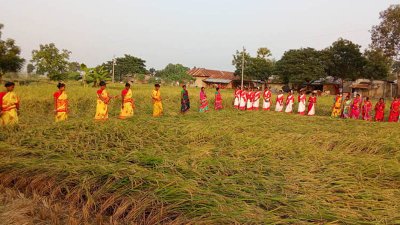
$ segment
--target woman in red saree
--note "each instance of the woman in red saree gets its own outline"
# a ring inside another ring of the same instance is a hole
[[[206,97],[205,88],[203,87],[201,88],[200,97],[200,107],[199,112],[207,112],[209,111],[208,104],[207,95]]]
[[[359,119],[360,113],[360,111],[361,99],[359,94],[357,94],[355,99],[353,101],[351,107],[351,118],[354,119]]]
[[[362,119],[367,121],[371,121],[372,119],[371,113],[373,105],[372,107],[372,105],[371,100],[370,102],[369,97],[366,97],[364,101],[364,103],[362,107]]]
[[[284,107],[284,96],[282,90],[280,90],[278,96],[277,94],[276,102],[275,111],[278,112],[282,112]]]
[[[308,102],[309,102],[308,107],[308,114],[306,115],[310,116],[314,116],[315,114],[315,106],[317,102],[317,98],[315,93],[312,93],[312,96],[310,96]]]
[[[399,118],[399,115],[400,103],[397,97],[394,97],[394,99],[391,105],[389,118],[389,122],[398,122]]]
[[[221,110],[223,108],[222,103],[222,97],[220,92],[220,88],[218,87],[216,88],[215,97],[215,110]]]
[[[272,101],[271,103],[271,100],[272,94],[268,87],[266,87],[263,94],[263,100],[264,98],[263,105],[263,110],[266,111],[270,111]]]
[[[299,96],[298,97],[298,103],[299,101],[298,110],[298,114],[303,115],[305,115],[306,109],[306,99],[307,97],[304,91],[301,91]]]
[[[240,101],[241,91],[242,91],[238,86],[235,91],[234,96],[235,97],[234,100],[234,108],[239,109]]]
[[[243,89],[242,91],[241,89],[240,96],[240,100],[239,109],[243,111],[246,110],[247,98],[247,93],[245,89]]]
[[[253,105],[254,95],[254,91],[253,93],[252,89],[249,88],[247,94],[247,103],[246,110],[250,111],[253,110]]]
[[[63,83],[59,83],[57,86],[59,90],[53,94],[54,100],[54,106],[55,118],[55,122],[58,122],[66,120],[68,117],[68,99],[67,95],[65,91],[65,84]]]
[[[383,98],[380,98],[378,102],[375,106],[375,121],[379,122],[383,122],[384,118],[385,103]]]

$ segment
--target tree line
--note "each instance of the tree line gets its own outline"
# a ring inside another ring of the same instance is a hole
[[[255,56],[245,51],[237,51],[233,56],[232,64],[236,67],[235,75],[242,75],[242,64],[244,60],[244,71],[245,79],[260,80],[266,80],[272,75],[278,75],[282,82],[289,83],[295,83],[309,81],[328,76],[337,78],[354,80],[358,78],[381,79],[389,79],[391,74],[400,73],[400,5],[392,5],[380,14],[380,24],[373,26],[371,30],[371,45],[362,53],[361,46],[349,40],[340,38],[327,48],[320,50],[312,48],[291,49],[285,52],[280,60],[273,59],[271,51],[267,47],[259,48]],[[146,60],[128,54],[103,63],[95,67],[89,67],[82,63],[70,61],[71,52],[65,49],[59,50],[54,43],[40,44],[39,49],[32,51],[32,58],[26,66],[27,74],[38,74],[47,76],[50,80],[65,80],[69,79],[82,80],[86,83],[96,86],[100,80],[110,80],[112,68],[114,63],[114,76],[117,81],[122,81],[128,76],[143,80],[146,73],[154,79],[162,79],[166,81],[188,81],[192,79],[186,72],[190,69],[180,64],[169,64],[163,69],[158,71],[153,68],[146,70]],[[5,73],[21,71],[26,61],[20,56],[21,50],[12,39],[2,40],[2,30],[4,26],[0,22],[0,83]]]

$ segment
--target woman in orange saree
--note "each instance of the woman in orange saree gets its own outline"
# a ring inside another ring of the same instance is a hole
[[[63,83],[59,83],[57,86],[59,90],[53,94],[54,100],[55,123],[56,122],[58,122],[66,120],[68,117],[68,99],[67,95],[65,91],[65,84]]]
[[[19,105],[20,101],[18,97],[15,93],[14,90],[15,84],[12,82],[7,82],[5,85],[7,91],[5,92],[0,92],[0,124],[3,126],[13,125],[18,123],[18,117]]]
[[[119,119],[125,119],[133,116],[134,114],[134,110],[135,106],[134,104],[134,100],[132,97],[133,93],[132,95],[131,85],[129,83],[125,83],[125,88],[121,93],[122,100],[121,105],[121,111],[119,117]]]

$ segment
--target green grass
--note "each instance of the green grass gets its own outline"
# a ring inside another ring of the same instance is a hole
[[[69,85],[67,89],[71,104],[71,119],[64,123],[54,123],[51,110],[53,85],[43,85],[16,88],[22,100],[21,123],[17,127],[0,130],[0,184],[27,193],[48,196],[55,202],[63,202],[71,208],[66,217],[89,221],[112,220],[128,223],[159,223],[230,224],[234,223],[313,224],[335,223],[340,224],[400,224],[400,150],[399,124],[379,123],[329,118],[332,97],[319,98],[316,117],[305,117],[272,112],[240,112],[231,108],[232,91],[223,91],[225,110],[203,114],[198,113],[198,89],[189,89],[192,106],[191,112],[184,115],[179,114],[180,104],[180,89],[176,87],[165,87],[161,89],[166,116],[159,118],[151,118],[151,87],[145,85],[135,86],[133,90],[137,108],[134,118],[124,121],[117,120],[119,101],[112,104],[110,114],[113,118],[106,122],[94,122],[95,104],[95,89]],[[114,86],[109,88],[112,94],[118,94],[123,86]],[[208,90],[209,99],[213,99],[213,90]]]

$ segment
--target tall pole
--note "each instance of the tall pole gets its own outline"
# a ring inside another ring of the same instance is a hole
[[[243,46],[242,57],[242,62],[241,77],[241,90],[243,90],[244,86],[243,87],[244,83],[244,73],[245,57],[245,49]]]
[[[114,77],[115,73],[115,68],[114,70],[115,62],[115,55],[113,56],[112,65],[112,81],[114,84],[115,80],[115,75]]]

